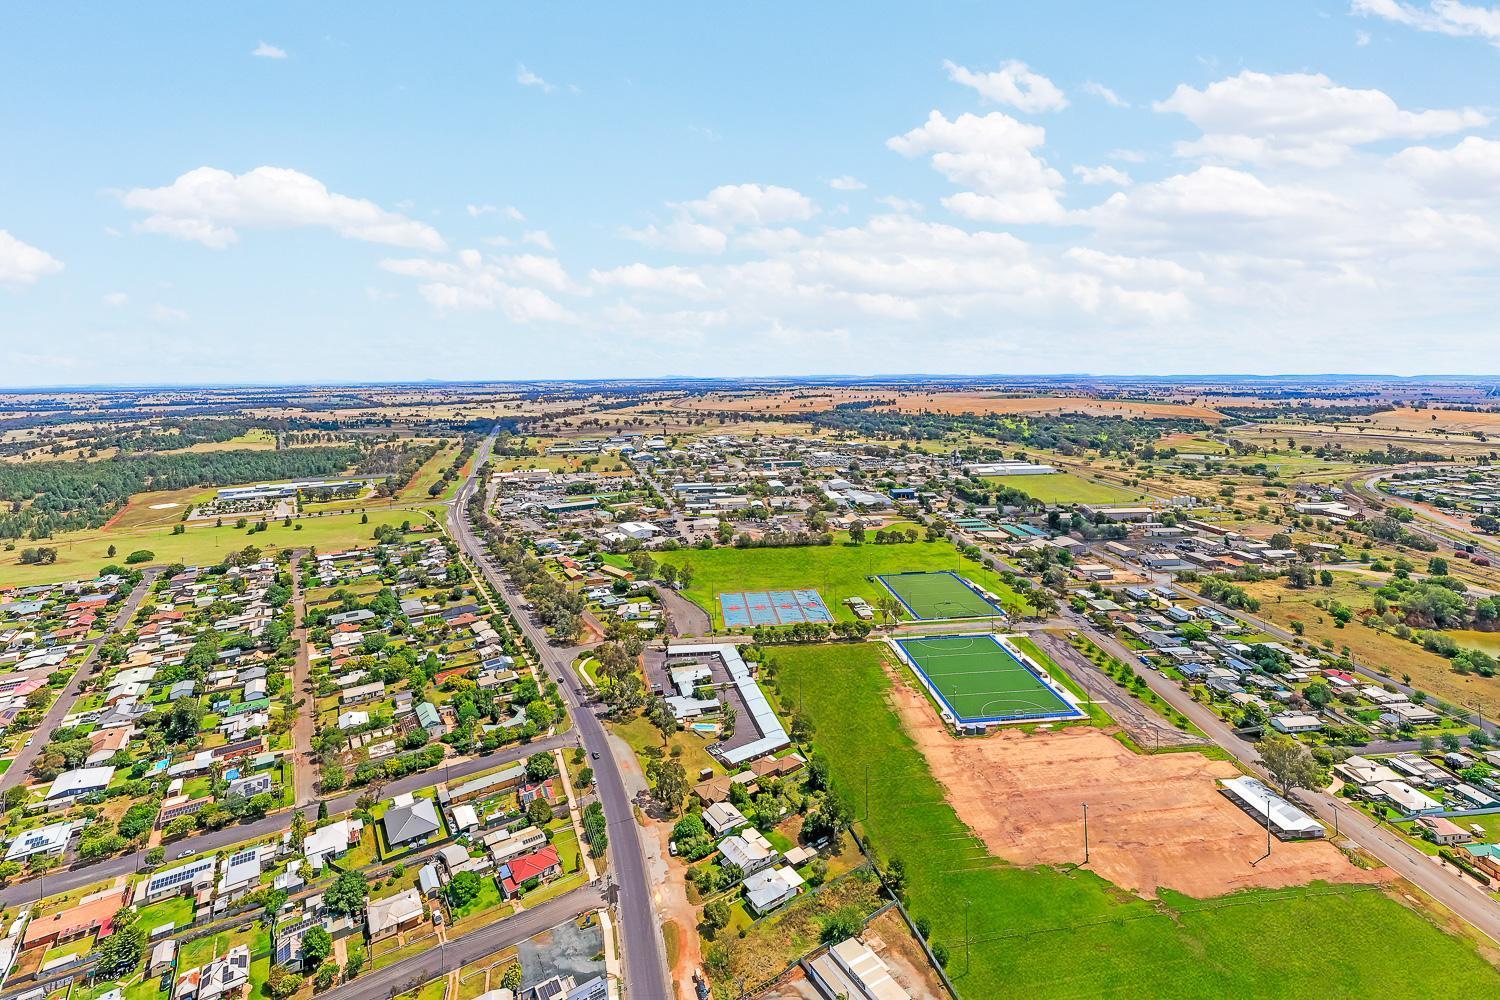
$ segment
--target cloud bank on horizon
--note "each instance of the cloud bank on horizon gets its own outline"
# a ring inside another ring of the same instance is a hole
[[[1492,82],[1465,88],[1434,62],[1444,56],[1500,69],[1500,10],[1450,1],[1358,0],[1331,17],[1346,40],[1333,69],[1248,54],[1231,69],[1194,55],[1195,36],[1152,58],[1179,76],[1169,85],[1055,48],[1039,52],[1008,44],[983,60],[925,51],[974,48],[962,34],[928,39],[911,58],[915,94],[821,93],[815,114],[831,135],[788,135],[776,150],[755,150],[754,112],[706,93],[673,110],[637,101],[633,118],[595,107],[639,86],[622,62],[613,88],[566,83],[574,69],[539,48],[495,68],[507,111],[457,78],[408,97],[420,60],[389,70],[370,116],[346,122],[281,78],[314,63],[358,63],[370,40],[340,46],[221,40],[271,97],[220,107],[227,120],[200,141],[190,121],[207,106],[189,97],[144,116],[171,139],[159,154],[143,139],[115,177],[109,163],[8,178],[0,213],[0,380],[9,385],[156,380],[283,380],[915,371],[970,372],[1500,371],[1493,323],[1500,305],[1500,146]],[[472,133],[446,139],[472,152],[459,161],[384,121],[378,106],[437,101]],[[301,119],[258,136],[250,126],[272,112]],[[1385,49],[1381,65],[1359,66],[1358,54]],[[1318,20],[1290,5],[1280,18]]]

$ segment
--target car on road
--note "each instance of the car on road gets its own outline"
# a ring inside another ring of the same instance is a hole
[[[596,750],[591,753],[591,759],[596,760],[600,759],[600,755]]]
[[[185,849],[176,854],[176,860],[180,860],[190,856],[195,852],[191,849]]]

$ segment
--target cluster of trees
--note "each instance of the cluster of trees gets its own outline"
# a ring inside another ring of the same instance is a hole
[[[574,641],[582,632],[582,616],[586,606],[586,599],[582,593],[571,591],[548,572],[542,562],[520,545],[512,543],[483,512],[481,503],[471,508],[483,516],[475,520],[484,525],[487,547],[499,566],[524,592],[539,622],[555,636],[565,641]]]
[[[1384,516],[1370,520],[1353,520],[1348,523],[1348,528],[1353,531],[1368,535],[1372,539],[1394,545],[1404,546],[1419,551],[1429,552],[1436,551],[1438,547],[1437,543],[1423,535],[1417,534],[1407,529],[1405,525],[1413,520],[1414,515],[1407,508],[1393,508]]]
[[[1017,419],[1013,414],[951,414],[924,412],[916,413],[873,409],[869,402],[841,404],[830,411],[794,415],[798,421],[808,420],[822,429],[853,432],[859,436],[881,440],[942,440],[949,437],[980,437],[1073,455],[1089,450],[1105,454],[1132,452],[1138,444],[1153,443],[1165,434],[1201,432],[1210,429],[1202,420],[1175,418],[1128,418],[1070,413]],[[761,414],[762,419],[776,417],[772,414]]]
[[[910,543],[915,543],[920,535],[914,527],[909,527],[903,530],[896,528],[877,530],[872,538],[876,545]],[[850,540],[856,544],[862,544],[866,539],[867,533],[864,524],[857,522],[849,528]],[[933,540],[938,533],[935,528],[928,528],[929,541]]]
[[[375,484],[374,492],[377,497],[392,497],[412,481],[421,469],[442,447],[442,441],[419,445],[415,445],[410,442],[392,442],[379,445],[366,452],[356,467],[356,474],[368,477],[380,476],[384,478]]]
[[[608,844],[607,824],[602,805],[597,800],[589,803],[583,811],[582,822],[585,838],[589,844],[590,856],[597,858],[605,854]]]
[[[0,538],[45,539],[58,532],[98,528],[126,504],[132,494],[148,490],[173,490],[199,486],[315,477],[333,474],[357,462],[361,453],[354,447],[309,447],[282,451],[154,452],[125,455],[93,462],[0,463],[0,501],[6,502],[5,512],[0,515]]]
[[[833,544],[833,536],[825,531],[786,531],[775,530],[765,532],[757,538],[743,532],[733,537],[732,545],[736,548],[769,548],[827,546]]]
[[[1260,601],[1248,593],[1244,588],[1237,586],[1220,576],[1207,576],[1199,581],[1201,595],[1210,600],[1234,609],[1252,612],[1259,611]]]
[[[474,435],[466,435],[463,440],[462,446],[458,451],[450,464],[444,468],[440,476],[428,489],[429,496],[435,497],[440,495],[454,482],[459,478],[464,467],[473,456],[480,438]]]
[[[439,743],[431,743],[416,751],[392,756],[379,761],[365,761],[356,765],[348,780],[351,787],[355,787],[392,780],[436,767],[445,757],[445,747]],[[329,784],[333,768],[325,768],[322,774],[322,784],[325,789],[332,790],[334,786]]]
[[[816,623],[802,622],[786,626],[757,626],[752,633],[755,643],[762,645],[810,643],[826,642],[831,639],[852,640],[861,640],[867,637],[873,628],[870,622],[857,621],[838,621],[831,623]]]

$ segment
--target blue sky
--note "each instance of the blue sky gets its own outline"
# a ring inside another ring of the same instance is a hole
[[[1475,3],[1362,0],[1345,3],[965,4],[581,4],[307,5],[32,5],[7,11],[0,48],[0,385],[912,372],[1500,372],[1500,12]]]

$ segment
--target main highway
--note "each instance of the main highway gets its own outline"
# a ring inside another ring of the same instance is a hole
[[[633,806],[606,732],[571,666],[571,652],[554,648],[547,634],[522,610],[515,610],[521,597],[497,571],[467,516],[468,500],[484,487],[483,467],[489,459],[494,439],[493,433],[477,451],[470,475],[449,507],[448,529],[500,598],[512,609],[515,620],[536,651],[540,667],[557,679],[584,747],[593,756],[596,790],[605,809],[623,957],[625,995],[646,1000],[669,1000],[673,994],[668,982],[659,920],[653,905],[645,849],[634,816]]]

